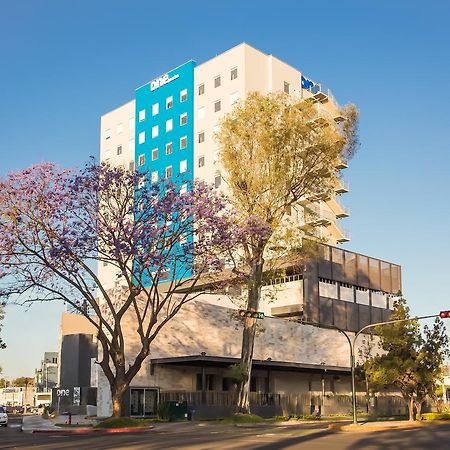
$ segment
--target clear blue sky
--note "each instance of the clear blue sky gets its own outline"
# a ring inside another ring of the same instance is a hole
[[[348,1],[259,0],[121,1],[17,0],[1,3],[0,12],[0,175],[40,161],[55,161],[65,166],[82,164],[89,156],[98,154],[100,115],[133,98],[134,89],[158,75],[192,58],[200,63],[243,41],[284,60],[315,80],[329,85],[340,103],[355,102],[361,113],[360,135],[361,147],[345,175],[352,191],[342,199],[351,209],[351,216],[344,225],[351,231],[352,241],[345,247],[402,264],[404,291],[415,314],[429,313],[450,307],[449,277],[450,260],[448,196],[450,191],[448,126],[450,102],[450,2],[444,0],[427,2],[410,0]],[[27,312],[8,306],[3,334],[9,349],[0,352],[0,363],[8,377],[32,374],[45,351],[57,350],[60,307],[34,306]]]

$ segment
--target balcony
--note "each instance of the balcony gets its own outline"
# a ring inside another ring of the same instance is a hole
[[[335,216],[332,212],[318,208],[312,208],[304,207],[304,224],[300,227],[305,230],[321,226],[327,227],[335,221]]]
[[[303,91],[306,91],[313,95],[311,95],[303,98],[309,101],[316,102],[325,103],[328,99],[329,93],[329,89],[322,84],[313,82],[313,81],[302,76],[301,79],[301,86]]]
[[[341,170],[346,169],[348,168],[348,164],[342,160],[338,162],[335,167],[337,168],[335,169]]]
[[[327,204],[328,206],[331,210],[335,214],[336,218],[342,218],[349,217],[350,213],[349,209],[343,205],[335,198],[331,198],[327,200]]]
[[[339,181],[336,187],[335,186],[335,191],[337,194],[341,194],[349,192],[349,186],[341,180],[339,180]]]

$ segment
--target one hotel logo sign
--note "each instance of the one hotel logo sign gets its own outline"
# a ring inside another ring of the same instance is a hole
[[[179,74],[174,75],[170,77],[167,73],[156,79],[150,82],[150,90],[153,91],[173,81],[178,78],[179,78]]]

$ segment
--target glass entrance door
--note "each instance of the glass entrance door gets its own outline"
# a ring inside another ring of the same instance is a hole
[[[157,416],[158,389],[152,388],[130,388],[130,415],[143,417],[150,416]]]

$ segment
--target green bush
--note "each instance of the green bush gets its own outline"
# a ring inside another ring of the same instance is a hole
[[[322,418],[318,415],[310,415],[304,414],[306,415],[301,415],[297,416],[297,420],[319,420]]]
[[[450,413],[424,413],[419,416],[418,414],[416,418],[418,420],[450,420]]]
[[[288,416],[275,416],[274,419],[276,421],[287,421],[291,418]]]

